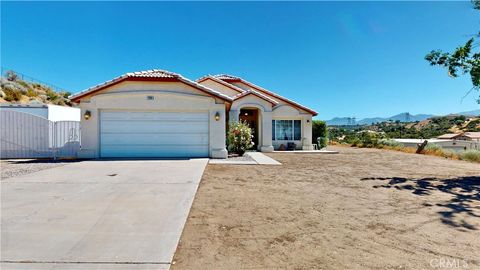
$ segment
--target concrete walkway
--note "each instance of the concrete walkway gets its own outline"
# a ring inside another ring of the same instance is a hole
[[[6,179],[1,182],[1,269],[168,269],[170,265],[202,175],[208,160],[204,159],[167,161],[163,160],[113,161],[86,161],[46,170],[19,177]]]
[[[271,158],[260,152],[248,152],[247,154],[257,162],[257,164],[262,165],[281,165],[281,163]]]
[[[281,165],[281,163],[271,158],[260,152],[248,152],[243,155],[248,155],[252,160],[240,160],[218,159],[212,159],[208,162],[211,164],[235,165]]]
[[[340,152],[333,150],[329,150],[324,149],[320,150],[304,150],[286,151],[274,151],[274,153],[291,154],[337,154]]]

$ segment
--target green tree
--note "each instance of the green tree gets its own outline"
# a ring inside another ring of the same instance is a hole
[[[313,120],[312,123],[312,139],[313,143],[317,143],[319,144],[319,148],[323,148],[327,146],[328,138],[328,133],[327,126],[325,122],[320,120]],[[321,139],[319,141],[318,137],[319,138]]]
[[[452,52],[444,52],[441,50],[433,50],[424,57],[433,66],[441,66],[447,68],[449,76],[455,78],[461,75],[469,74],[470,75],[473,86],[471,90],[467,92],[467,96],[472,90],[480,91],[480,52],[474,50],[479,48],[478,43],[476,45],[476,38],[480,38],[480,31],[475,37],[470,39],[463,45],[457,48]],[[475,9],[480,10],[480,0],[471,0]],[[480,105],[480,94],[477,98],[477,101]]]

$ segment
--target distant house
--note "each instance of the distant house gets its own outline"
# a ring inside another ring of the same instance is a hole
[[[460,133],[444,134],[440,136],[437,137],[437,139],[450,140],[455,140],[474,141],[480,141],[480,132],[466,132],[464,133]]]
[[[480,141],[480,132],[466,132],[460,137],[463,138],[467,138],[464,140],[479,141]]]
[[[0,110],[5,111],[13,111],[26,113],[41,117],[47,119],[51,121],[80,121],[80,109],[65,106],[61,106],[49,104],[0,104]]]
[[[429,144],[434,144],[439,146],[444,149],[458,151],[463,151],[469,149],[480,149],[480,142],[478,141],[467,140],[453,139],[444,139],[436,138],[434,139],[426,139]],[[416,148],[420,144],[426,140],[424,139],[392,139],[406,147],[411,147]]]
[[[456,139],[462,135],[462,133],[447,133],[449,134],[444,134],[437,137],[437,139],[448,140],[452,140]]]

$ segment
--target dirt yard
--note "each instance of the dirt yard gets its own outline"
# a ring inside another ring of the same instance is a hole
[[[283,166],[255,166],[209,165],[205,172],[186,225],[175,258],[173,269],[410,269],[467,269],[478,269],[480,265],[480,164],[448,160],[436,157],[373,149],[333,148],[341,152],[335,155],[269,154],[280,162]]]

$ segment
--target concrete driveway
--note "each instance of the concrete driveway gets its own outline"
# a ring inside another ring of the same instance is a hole
[[[1,183],[1,269],[168,269],[170,265],[203,172],[208,161],[207,159],[185,160],[85,161],[42,171],[19,177],[5,179]]]

